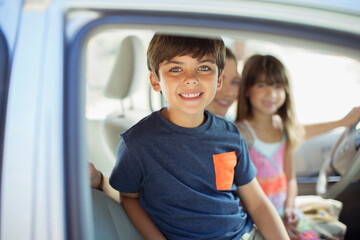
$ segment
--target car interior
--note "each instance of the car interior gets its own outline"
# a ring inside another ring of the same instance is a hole
[[[154,93],[149,85],[146,61],[146,51],[148,43],[155,31],[162,31],[170,33],[213,37],[220,34],[226,44],[235,54],[238,59],[238,70],[240,74],[245,59],[255,53],[275,55],[282,59],[288,69],[293,83],[297,114],[300,122],[305,123],[332,121],[339,119],[358,104],[358,93],[360,89],[360,59],[358,53],[342,47],[312,39],[298,38],[290,34],[281,36],[267,32],[263,33],[247,31],[216,29],[218,34],[214,34],[214,29],[194,28],[170,28],[161,24],[144,28],[136,25],[130,27],[106,22],[85,30],[81,38],[73,40],[80,46],[86,46],[75,51],[78,57],[74,65],[80,66],[76,76],[80,78],[78,87],[83,94],[81,116],[79,121],[84,128],[86,159],[94,164],[104,175],[109,176],[116,160],[116,150],[119,140],[119,134],[129,128],[148,114],[166,105],[160,94]],[[342,183],[341,191],[329,197],[339,200],[343,203],[340,220],[348,226],[347,240],[353,236],[360,236],[354,213],[360,213],[359,154],[359,123],[349,128],[339,128],[304,142],[294,157],[300,195],[318,195],[317,188],[320,171],[323,181],[327,184],[323,192],[328,192],[329,187],[341,181],[349,168],[353,169],[346,183]],[[120,205],[100,191],[91,189],[95,237],[105,239],[141,239],[141,237],[132,225]],[[225,117],[231,121],[235,118],[236,101]],[[347,164],[335,168],[331,166],[345,158],[349,160]],[[350,144],[354,148],[344,156],[339,153]]]

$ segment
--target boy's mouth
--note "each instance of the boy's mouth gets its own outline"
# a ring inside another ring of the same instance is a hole
[[[184,92],[179,94],[180,97],[187,100],[194,100],[200,98],[202,96],[203,92],[199,91],[193,91],[189,92]]]

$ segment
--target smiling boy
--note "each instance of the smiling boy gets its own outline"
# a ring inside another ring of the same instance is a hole
[[[247,147],[236,126],[208,112],[204,109],[213,99],[217,90],[221,88],[223,71],[225,63],[225,47],[222,39],[211,39],[155,34],[149,45],[147,56],[150,73],[150,82],[154,90],[162,93],[167,103],[167,107],[153,113],[122,134],[117,153],[117,162],[110,178],[110,183],[113,188],[120,192],[122,205],[130,219],[145,239],[253,239],[256,231],[253,226],[254,222],[267,239],[289,239],[279,216],[260,188],[255,177],[256,171],[249,158]],[[247,211],[239,204],[240,198]]]

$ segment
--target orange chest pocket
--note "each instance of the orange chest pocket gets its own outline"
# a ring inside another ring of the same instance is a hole
[[[234,177],[234,168],[236,165],[237,161],[236,152],[235,151],[213,155],[214,168],[215,170],[216,186],[217,190],[229,190],[231,187],[233,183]]]

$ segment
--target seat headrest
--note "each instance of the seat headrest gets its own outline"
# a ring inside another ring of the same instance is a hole
[[[134,91],[138,85],[139,81],[145,78],[146,69],[146,54],[144,45],[138,37],[134,36],[129,36],[124,38],[119,49],[115,63],[111,74],[105,89],[105,96],[111,98],[119,99],[123,99],[131,95]]]

